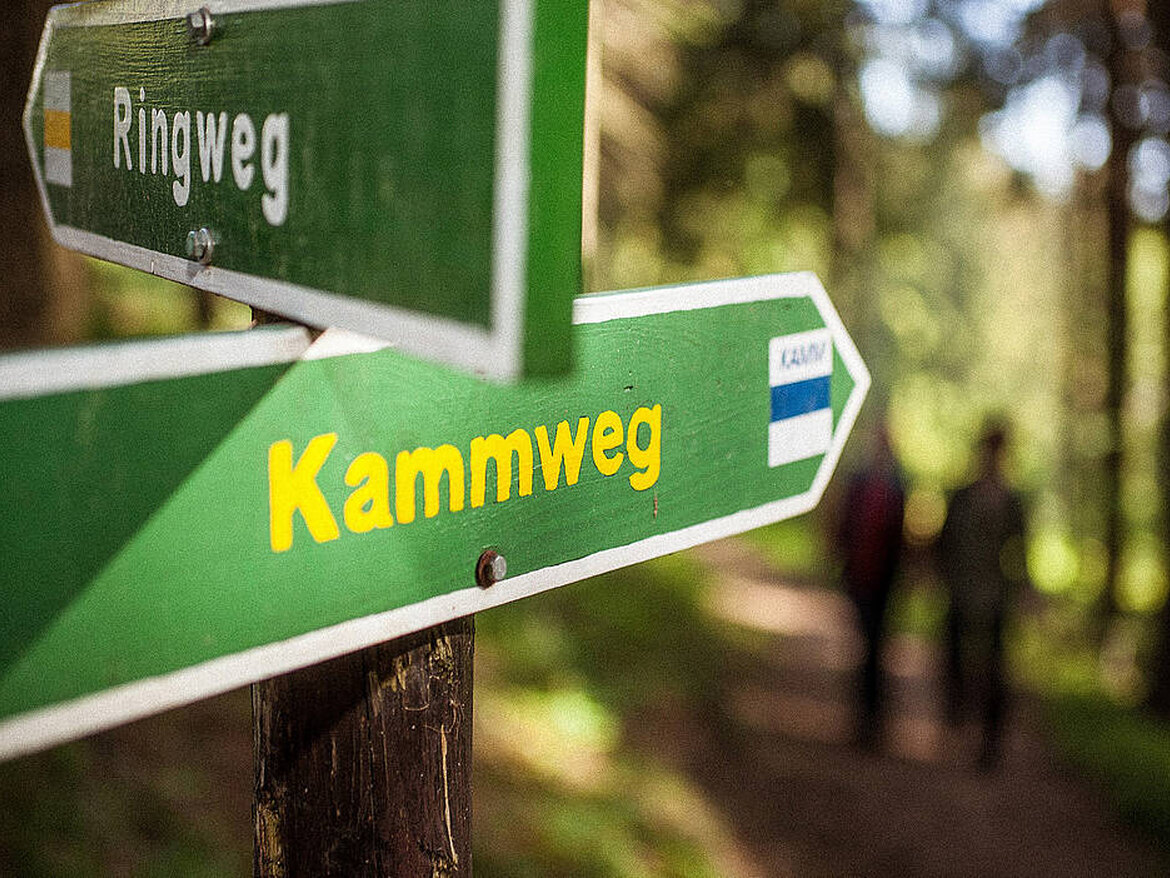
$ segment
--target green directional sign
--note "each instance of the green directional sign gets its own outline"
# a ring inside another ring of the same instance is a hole
[[[0,359],[0,441],[3,601],[0,623],[0,755],[17,753],[224,690],[592,575],[782,519],[813,508],[826,485],[868,386],[869,376],[814,275],[797,274],[586,297],[574,305],[580,364],[572,376],[508,386],[483,382],[388,350],[351,354],[353,337],[331,330],[308,347],[301,329],[242,334],[241,349],[216,370],[214,356],[192,354],[196,338],[76,352],[65,365],[45,354]],[[502,559],[489,567],[495,584],[476,576],[489,549]],[[134,363],[154,369],[136,379]]]
[[[399,349],[496,377],[563,371],[569,363],[571,300],[580,288],[581,179],[587,0],[470,0],[430,3],[389,0],[208,0],[206,7],[174,0],[113,0],[56,7],[49,14],[25,114],[26,138],[54,236],[64,246],[240,300],[313,326],[342,326],[390,341]]]

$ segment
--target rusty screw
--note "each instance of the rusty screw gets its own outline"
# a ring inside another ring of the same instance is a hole
[[[189,14],[187,18],[188,27],[192,37],[198,45],[206,46],[211,42],[214,26],[214,21],[208,7],[204,6],[198,10]]]
[[[506,559],[494,549],[487,549],[481,554],[476,565],[476,583],[483,588],[488,588],[507,576],[507,566]]]
[[[209,229],[205,227],[189,232],[186,241],[186,252],[189,259],[204,265],[210,264],[214,250],[214,237]]]

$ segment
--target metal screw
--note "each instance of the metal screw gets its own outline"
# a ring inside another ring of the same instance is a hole
[[[204,227],[189,232],[186,240],[186,251],[188,258],[204,265],[210,264],[214,249],[214,240],[212,234],[208,228]]]
[[[478,560],[476,567],[476,580],[478,585],[483,588],[488,588],[507,576],[507,567],[506,558],[491,548],[483,552]]]
[[[192,37],[198,45],[208,45],[211,41],[214,28],[214,21],[208,7],[204,6],[195,12],[190,13],[187,17],[188,26]]]

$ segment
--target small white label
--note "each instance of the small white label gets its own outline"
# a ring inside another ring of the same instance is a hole
[[[819,329],[774,338],[769,341],[769,367],[770,419],[768,429],[768,466],[774,467],[823,454],[828,451],[832,441],[833,419],[831,404],[831,381],[834,357],[831,330]]]
[[[829,329],[819,329],[774,338],[769,341],[769,362],[770,386],[792,383],[816,377],[831,375],[833,362],[832,334]]]
[[[64,187],[72,187],[71,116],[71,73],[67,71],[49,71],[44,74],[42,94],[43,98],[44,124],[43,162],[45,182]]]

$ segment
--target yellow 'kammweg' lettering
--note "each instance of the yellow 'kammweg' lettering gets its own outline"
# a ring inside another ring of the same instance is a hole
[[[446,475],[449,512],[461,512],[469,498],[472,509],[486,505],[488,462],[494,462],[497,504],[511,499],[514,472],[519,497],[532,495],[535,460],[531,433],[520,427],[505,436],[495,433],[470,439],[468,462],[452,443],[400,452],[395,457],[393,490],[387,456],[371,451],[358,454],[345,470],[344,482],[351,490],[342,507],[344,525],[351,533],[362,534],[416,521],[418,480],[421,475],[424,517],[433,519],[441,510],[442,479]],[[619,473],[627,457],[634,471],[627,478],[635,491],[645,491],[659,482],[662,463],[662,405],[637,407],[626,424],[614,410],[602,411],[592,424],[587,416],[578,417],[575,432],[567,419],[558,423],[551,443],[547,426],[533,427],[544,488],[548,493],[560,487],[562,470],[566,487],[578,484],[588,443],[597,473],[604,478]],[[339,525],[317,480],[338,439],[338,433],[325,433],[312,438],[294,465],[292,440],[275,441],[268,449],[269,518],[271,550],[284,553],[293,546],[295,513],[300,513],[311,536],[320,544],[340,537]],[[395,507],[391,515],[391,491]]]
[[[660,474],[661,460],[661,422],[662,412],[661,405],[656,405],[652,408],[640,407],[632,414],[627,430],[627,454],[632,465],[639,470],[629,476],[629,483],[636,491],[643,491],[653,486],[657,481]],[[645,448],[638,446],[638,435],[639,427],[644,424],[649,427],[649,439]]]
[[[390,527],[393,523],[389,505],[389,474],[387,460],[376,452],[366,452],[356,457],[347,470],[345,477],[346,485],[356,488],[346,500],[344,507],[344,520],[348,529],[355,533],[366,533],[376,528],[380,529]]]
[[[595,466],[601,474],[607,476],[615,474],[621,466],[624,456],[621,451],[611,456],[606,453],[620,446],[623,442],[623,425],[620,417],[613,410],[600,413],[595,423],[592,436],[592,454]]]
[[[514,453],[518,462],[518,496],[527,496],[532,493],[533,477],[533,454],[531,440],[526,430],[516,429],[505,438],[497,434],[473,438],[470,444],[471,492],[470,503],[473,509],[484,505],[486,492],[486,466],[489,458],[495,460],[497,488],[496,495],[497,502],[503,502],[510,498],[512,475],[512,458]]]
[[[338,439],[337,433],[326,433],[312,439],[294,467],[292,463],[293,448],[290,440],[280,440],[269,447],[268,461],[271,547],[274,552],[282,552],[291,548],[293,537],[293,513],[299,510],[312,537],[319,543],[337,539],[340,535],[338,526],[316,481],[316,477]]]
[[[578,422],[576,437],[572,436],[568,422],[563,420],[557,425],[555,437],[550,450],[547,428],[543,425],[536,427],[535,432],[540,457],[542,474],[546,490],[551,492],[558,487],[563,462],[566,486],[575,485],[579,478],[586,443],[588,439],[589,417],[581,417]]]
[[[398,520],[402,525],[414,522],[416,511],[416,482],[418,475],[422,474],[424,487],[424,513],[427,518],[435,517],[440,511],[440,479],[445,471],[448,477],[449,508],[451,512],[461,511],[464,506],[465,487],[464,462],[460,451],[451,444],[444,444],[435,448],[421,447],[412,452],[400,451],[396,459],[395,475],[396,495],[395,511]]]

